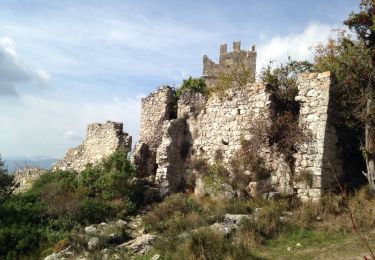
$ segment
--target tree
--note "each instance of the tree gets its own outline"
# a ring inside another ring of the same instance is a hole
[[[16,186],[13,175],[8,174],[7,167],[6,169],[5,164],[0,155],[0,203],[4,202],[12,193],[14,190]]]
[[[361,143],[364,143],[361,148],[366,163],[367,173],[364,173],[368,180],[371,190],[375,191],[375,106],[374,102],[375,94],[375,2],[372,0],[362,0],[360,4],[360,8],[359,12],[350,14],[348,18],[344,23],[348,28],[354,32],[356,37],[351,36],[345,32],[341,32],[336,40],[330,40],[326,46],[318,45],[316,49],[316,67],[320,70],[330,70],[335,76],[337,82],[334,93],[337,104],[340,108],[336,122],[340,126],[351,129],[359,134]]]

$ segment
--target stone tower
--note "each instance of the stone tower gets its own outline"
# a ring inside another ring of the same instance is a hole
[[[251,83],[255,82],[256,68],[256,58],[257,54],[255,50],[255,44],[249,51],[241,50],[241,42],[239,41],[237,42],[233,42],[233,51],[228,53],[227,48],[227,44],[222,44],[220,47],[220,51],[219,62],[218,64],[214,62],[205,55],[204,54],[203,61],[203,77],[207,86],[212,87],[217,81],[217,80],[221,74],[231,74],[240,73],[246,71],[249,75],[249,79],[247,83]]]

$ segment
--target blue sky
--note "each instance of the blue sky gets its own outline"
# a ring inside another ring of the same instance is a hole
[[[240,40],[244,49],[256,43],[258,54],[258,69],[270,60],[284,61],[289,54],[296,59],[312,59],[310,47],[318,42],[324,42],[331,34],[331,29],[339,27],[350,12],[357,9],[358,2],[346,0],[328,0],[211,1],[159,1],[93,0],[89,1],[73,0],[0,0],[0,110],[1,116],[0,139],[0,152],[3,156],[16,155],[47,155],[60,158],[69,147],[75,146],[83,140],[87,123],[111,120],[124,122],[124,129],[137,139],[140,113],[140,98],[163,84],[177,86],[183,78],[190,76],[200,76],[202,71],[202,56],[206,54],[215,61],[218,56],[219,44],[227,42],[230,48],[232,41]]]

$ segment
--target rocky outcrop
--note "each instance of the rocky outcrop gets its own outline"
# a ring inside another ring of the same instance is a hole
[[[134,253],[139,254],[144,254],[148,252],[151,248],[153,244],[154,244],[157,237],[157,236],[149,234],[145,234],[138,237],[133,240],[127,242],[119,246],[121,247],[125,247],[129,249]]]
[[[17,185],[17,187],[14,192],[17,193],[27,191],[38,178],[46,172],[46,170],[38,168],[23,168],[25,169],[21,169],[14,173],[14,179]]]
[[[93,165],[97,164],[117,150],[121,149],[129,153],[131,149],[132,138],[127,133],[123,132],[123,125],[122,123],[107,121],[105,124],[95,123],[88,125],[87,130],[86,139],[78,147],[69,149],[65,157],[54,164],[53,170],[73,170],[79,172],[83,170],[88,163]]]

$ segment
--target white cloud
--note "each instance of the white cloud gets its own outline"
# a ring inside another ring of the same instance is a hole
[[[5,38],[0,38],[0,96],[17,96],[16,85],[22,83],[28,83],[33,82],[39,85],[42,84],[46,84],[50,80],[50,75],[45,71],[41,69],[32,69],[27,66],[23,64],[17,53],[14,43],[12,39],[8,37],[3,37]]]
[[[64,138],[70,140],[82,140],[82,136],[79,134],[73,131],[66,131],[63,135]]]
[[[284,36],[277,36],[268,41],[264,44],[258,47],[258,54],[257,69],[259,73],[263,67],[269,64],[270,61],[275,61],[277,65],[278,63],[285,62],[288,58],[288,56],[295,60],[311,60],[313,57],[313,52],[310,48],[321,42],[326,42],[330,36],[333,28],[332,26],[320,23],[314,22],[308,25],[303,31],[299,33],[295,33]]]

